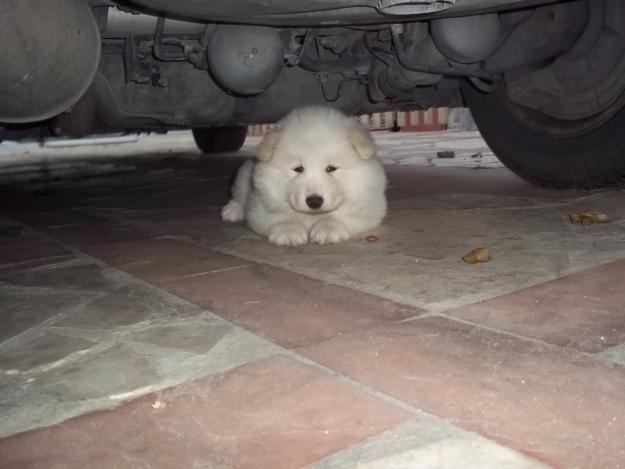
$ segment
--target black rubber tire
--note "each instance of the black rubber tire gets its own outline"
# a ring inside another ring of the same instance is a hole
[[[194,139],[198,147],[203,153],[208,154],[226,152],[233,152],[239,150],[243,145],[245,141],[247,133],[247,127],[243,126],[236,126],[232,127],[208,128],[196,128],[192,129]]]
[[[625,108],[621,106],[608,119],[591,126],[589,121],[566,122],[560,121],[512,103],[501,89],[488,94],[478,90],[468,83],[463,83],[462,88],[465,100],[485,141],[504,165],[518,175],[529,182],[543,187],[563,189],[594,189],[625,185]],[[572,131],[573,127],[579,129],[588,126],[582,131]]]

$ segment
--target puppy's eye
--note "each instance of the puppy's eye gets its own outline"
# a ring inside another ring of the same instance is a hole
[[[304,167],[301,165],[299,165],[292,169],[296,172],[299,173],[303,173],[304,171]]]
[[[331,173],[337,170],[338,169],[337,167],[332,165],[328,165],[326,168],[326,172],[329,173]]]

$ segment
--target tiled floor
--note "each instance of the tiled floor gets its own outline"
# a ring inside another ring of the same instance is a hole
[[[162,136],[127,148],[54,149],[55,159],[46,159],[42,149],[0,149],[0,420],[0,469],[60,468],[401,468],[438,469],[625,468],[625,192],[582,193],[549,191],[528,186],[499,165],[475,133],[383,134],[378,138],[389,176],[389,215],[372,244],[360,238],[337,246],[274,247],[241,226],[221,223],[218,208],[227,200],[229,179],[245,153],[253,150],[253,139],[240,155],[201,157],[187,135]],[[585,227],[569,224],[567,214],[586,209],[605,211],[615,222]],[[494,259],[488,264],[465,265],[460,258],[477,246],[489,246]],[[456,150],[457,160],[436,160],[436,150]]]

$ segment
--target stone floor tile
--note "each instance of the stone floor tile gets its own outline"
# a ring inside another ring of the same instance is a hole
[[[222,322],[190,321],[168,322],[161,325],[155,325],[129,335],[129,340],[155,345],[162,348],[171,349],[178,349],[198,354],[206,354],[218,344],[226,335],[232,331],[232,326]]]
[[[134,280],[128,275],[114,269],[80,261],[76,261],[5,272],[0,269],[0,308],[7,323],[0,331],[0,369],[0,405],[4,410],[0,425],[0,436],[43,425],[49,425],[86,412],[110,407],[131,397],[224,370],[277,353],[277,346],[236,327],[186,301]]]
[[[23,238],[31,234],[30,230],[26,227],[18,224],[7,218],[8,221],[3,225],[0,224],[0,243],[10,242],[14,242]],[[1,219],[0,223],[2,223]]]
[[[34,287],[51,289],[108,292],[117,290],[121,285],[126,285],[128,281],[121,272],[79,259],[78,263],[67,262],[44,265],[37,267],[15,271],[0,272],[0,281],[5,283],[15,288],[26,287]]]
[[[43,228],[60,227],[89,224],[89,225],[98,224],[105,224],[110,223],[107,219],[94,216],[84,212],[70,209],[54,210],[38,212],[28,212],[13,214],[21,223],[39,229]]]
[[[162,382],[154,383],[155,388],[162,388],[164,383],[170,385],[186,382],[234,368],[284,351],[280,348],[257,336],[225,322],[219,318],[204,315],[196,317],[175,318],[153,323],[129,332],[124,338],[123,343],[133,350],[147,357],[153,369],[162,377]]]
[[[580,227],[569,222],[566,215],[580,208],[580,201],[539,200],[466,194],[449,194],[445,196],[414,196],[407,201],[403,208],[391,210],[380,227],[372,231],[379,238],[376,243],[367,243],[362,236],[342,244],[327,246],[308,245],[297,249],[277,248],[262,239],[247,237],[218,246],[220,251],[266,263],[322,280],[330,281],[397,301],[439,312],[520,290],[575,272],[625,258],[625,224],[617,223]],[[622,192],[595,193],[584,198],[585,206],[610,214],[616,220],[625,219],[625,206]],[[461,257],[480,245],[489,247],[493,261],[477,265],[466,265]],[[414,171],[413,186],[418,186],[422,175]]]
[[[474,431],[557,467],[588,469],[592,468],[625,467],[625,446],[621,435],[625,432],[625,398],[625,370],[603,365],[598,361],[563,349],[493,333],[443,318],[426,318],[399,324],[385,325],[371,330],[359,332],[301,350],[308,357],[468,430]]]
[[[597,355],[597,356],[610,363],[621,365],[625,367],[625,343],[623,343],[607,349]]]
[[[149,226],[154,225],[164,224],[172,222],[181,222],[184,220],[211,217],[217,217],[218,211],[213,208],[208,208],[201,206],[195,206],[193,207],[181,207],[165,209],[160,208],[152,210],[138,209],[132,209],[116,211],[116,215],[121,219],[131,222]]]
[[[52,326],[87,330],[113,330],[137,324],[160,320],[164,318],[195,317],[199,314],[199,310],[169,296],[160,294],[160,292],[134,284],[129,284],[109,292],[103,292],[84,304],[80,309],[76,309],[70,314],[65,315],[62,320],[55,321]]]
[[[94,296],[90,293],[36,288],[17,288],[0,284],[0,316],[2,320],[2,327],[0,327],[0,343],[13,338],[64,312],[79,309]]]
[[[394,426],[411,417],[405,411],[372,397],[317,370],[286,358],[275,357],[249,365],[193,383],[139,399],[114,410],[83,416],[53,427],[18,435],[0,440],[0,467],[27,469],[38,467],[63,468],[157,467],[162,469],[188,467],[210,467],[267,468],[300,467]]]
[[[136,395],[140,395],[163,387],[163,381],[153,369],[149,358],[124,345],[118,344],[103,347],[93,344],[93,350],[85,350],[71,354],[59,360],[52,366],[38,370],[34,373],[13,373],[0,375],[0,406],[3,410],[3,417],[0,421],[0,437],[42,426],[56,424],[74,416],[95,410],[114,407],[120,402]]]
[[[59,244],[45,238],[36,236],[23,236],[18,239],[19,240],[0,242],[0,264],[8,264],[44,258],[60,256],[68,253],[68,250]]]
[[[425,416],[415,421],[408,422],[375,436],[313,464],[309,469],[339,469],[356,467],[366,469],[460,469],[548,469],[546,465],[513,450],[499,445],[476,434],[462,431],[448,423],[432,417]]]
[[[36,268],[44,268],[63,265],[69,263],[73,263],[77,262],[77,257],[72,254],[67,254],[65,255],[34,259],[13,264],[0,264],[0,282],[10,277],[16,273]]]
[[[24,187],[16,188],[18,187],[0,186],[0,212],[7,215],[9,218],[13,218],[17,215],[27,212],[40,212],[50,210],[55,210],[60,209],[58,205],[49,195],[51,194],[39,193],[33,192]]]
[[[386,165],[386,171],[390,181],[388,195],[392,207],[395,201],[418,198],[422,196],[429,196],[443,194],[473,195],[478,194],[488,195],[490,199],[504,197],[543,198],[557,200],[576,198],[580,196],[579,191],[552,190],[535,186],[521,179],[511,172],[505,169],[476,170],[472,168],[446,167],[448,168],[432,167],[409,168],[405,165]]]
[[[45,331],[43,331],[36,336],[17,344],[10,348],[6,347],[0,347],[0,373],[12,374],[15,373],[24,373],[40,367],[53,366],[70,354],[90,349],[93,345],[92,342],[82,339],[69,337]]]
[[[254,265],[244,268],[220,272],[213,275],[185,278],[164,283],[164,288],[186,299],[287,348],[297,347],[328,339],[347,332],[380,324],[385,322],[401,320],[422,314],[421,310],[341,287],[314,280],[280,269],[264,265]]]
[[[152,385],[160,381],[158,374],[152,368],[150,362],[147,358],[123,345],[116,345],[111,348],[77,361],[69,363],[65,366],[54,368],[50,371],[39,375],[40,386],[56,401],[71,402],[69,401],[96,399],[129,392]]]
[[[96,246],[85,248],[86,252],[95,257],[147,281],[158,282],[176,277],[208,273],[251,264],[249,262],[239,258],[204,249],[170,238],[160,238],[141,241],[130,241]]]
[[[0,232],[5,229],[13,229],[17,227],[19,228],[20,226],[15,220],[4,215],[0,214]],[[1,190],[0,191],[0,196],[4,195],[3,194]]]
[[[112,331],[80,329],[71,327],[51,326],[48,333],[67,336],[66,356],[62,357],[51,353],[43,357],[49,363],[36,369],[25,370],[32,360],[29,355],[39,356],[40,352],[30,347],[42,341],[27,341],[12,348],[3,348],[15,356],[9,373],[0,374],[0,406],[3,410],[3,417],[0,421],[0,437],[39,427],[52,425],[81,414],[114,407],[125,401],[155,391],[231,369],[282,352],[277,346],[211,315],[199,314],[191,307],[187,315],[118,328]],[[83,349],[85,343],[91,343],[90,348]]]
[[[554,344],[589,352],[598,352],[625,341],[625,317],[624,313],[625,297],[624,281],[625,275],[625,261],[619,261],[578,273],[514,293],[463,307],[446,313],[484,325],[516,334],[541,340]]]
[[[193,218],[153,224],[150,228],[161,233],[178,237],[183,237],[206,246],[210,246],[235,241],[243,237],[257,237],[242,223],[225,223],[219,216],[219,210],[215,210],[201,218]]]
[[[110,222],[103,224],[89,224],[75,225],[60,227],[51,227],[42,229],[47,235],[65,244],[78,249],[99,244],[104,244],[135,240],[144,240],[156,237],[156,233],[147,230],[136,226],[131,225],[117,224]]]

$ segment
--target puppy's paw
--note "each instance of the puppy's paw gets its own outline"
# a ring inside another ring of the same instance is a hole
[[[304,226],[294,223],[286,222],[277,224],[271,227],[269,231],[268,238],[271,243],[284,246],[298,246],[307,244],[308,240],[308,234]]]
[[[349,234],[345,225],[335,220],[325,219],[316,223],[312,228],[310,232],[310,241],[319,244],[327,244],[338,243],[346,240],[349,238]]]
[[[232,199],[222,208],[221,212],[221,216],[224,221],[234,222],[238,222],[244,219],[244,209],[242,205],[238,202]]]

